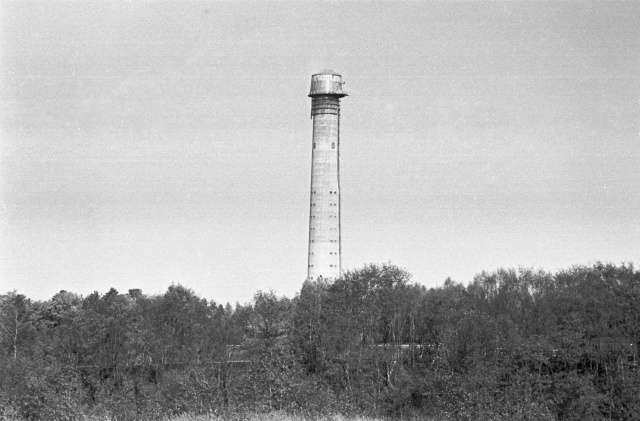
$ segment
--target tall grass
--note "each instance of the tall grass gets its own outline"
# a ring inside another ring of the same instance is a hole
[[[344,416],[340,414],[324,415],[296,414],[290,414],[279,411],[265,413],[240,413],[220,415],[213,414],[205,415],[182,415],[165,420],[168,421],[382,421],[382,418],[374,418],[362,416]]]
[[[326,415],[312,414],[292,414],[281,411],[274,411],[266,413],[242,412],[233,412],[221,414],[214,413],[202,415],[196,415],[184,414],[153,421],[384,421],[383,418],[364,416],[360,415],[348,416],[340,414],[330,414]],[[86,415],[80,419],[83,421],[122,421],[119,417],[111,415]],[[0,412],[0,421],[25,421],[17,415],[4,412]],[[422,417],[418,418],[403,418],[407,420],[413,420],[430,421]],[[151,418],[145,418],[145,421],[151,421]]]
[[[280,411],[265,413],[235,413],[196,415],[185,414],[167,418],[157,421],[383,421],[383,418],[377,418],[365,416],[346,416],[339,414],[324,415],[298,414],[291,414]],[[110,416],[86,416],[83,421],[119,421],[118,417]],[[0,421],[23,421],[19,418],[5,418],[0,415]],[[422,418],[420,419],[423,421],[429,421]]]

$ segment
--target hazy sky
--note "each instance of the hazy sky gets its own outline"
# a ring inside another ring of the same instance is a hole
[[[292,297],[306,277],[312,127],[308,94],[311,74],[327,67],[342,74],[349,97],[342,100],[341,155],[343,266],[348,269],[390,261],[410,271],[417,283],[440,286],[446,277],[466,283],[483,270],[523,266],[551,270],[600,261],[640,263],[640,2],[491,2],[387,2],[39,2],[1,2],[0,293],[15,289],[33,299],[46,299],[62,289],[84,294],[138,288],[151,295],[177,282],[216,302],[248,302],[257,289],[270,290]]]

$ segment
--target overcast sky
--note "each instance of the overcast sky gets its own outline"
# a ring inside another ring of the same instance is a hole
[[[441,285],[447,276],[465,284],[483,270],[521,266],[552,270],[599,261],[640,263],[640,3],[584,2],[444,2],[321,2],[38,2],[1,2],[0,294],[15,289],[33,299],[47,299],[62,289],[82,294],[139,288],[149,294],[163,293],[171,283],[180,283],[217,302],[247,302],[258,289],[293,297],[306,277],[312,127],[308,94],[311,75],[326,67],[342,74],[349,97],[342,99],[341,156],[343,269],[390,261],[412,273],[414,281],[430,287]]]

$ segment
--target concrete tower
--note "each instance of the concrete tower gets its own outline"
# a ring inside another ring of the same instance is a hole
[[[339,159],[340,99],[347,95],[342,89],[343,82],[340,75],[330,70],[326,70],[312,76],[310,95],[312,99],[311,116],[313,120],[312,159],[310,206],[308,273],[307,279],[314,280],[320,277],[331,280],[339,277],[341,273],[341,241]]]

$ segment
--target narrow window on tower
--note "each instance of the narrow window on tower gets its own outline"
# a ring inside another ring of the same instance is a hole
[[[334,148],[335,150],[335,142],[332,142],[332,146],[331,144],[333,150]]]
[[[316,149],[316,144],[314,141],[313,145],[313,149]]]

